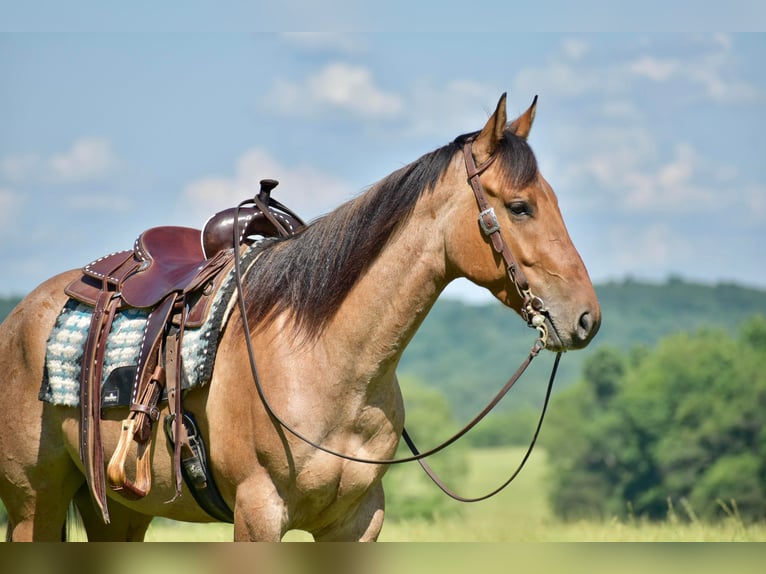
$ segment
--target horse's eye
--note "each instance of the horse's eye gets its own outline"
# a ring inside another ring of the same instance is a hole
[[[531,215],[531,209],[528,203],[524,201],[513,201],[507,205],[507,208],[511,214],[518,217]]]

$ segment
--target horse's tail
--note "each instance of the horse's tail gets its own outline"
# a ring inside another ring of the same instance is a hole
[[[64,524],[62,525],[61,540],[63,542],[81,540],[87,540],[87,534],[82,517],[73,499],[69,505],[66,518]]]
[[[87,536],[82,518],[73,500],[69,506],[66,517],[61,530],[61,542],[66,542],[72,540],[87,540]],[[14,526],[8,516],[6,525],[5,542],[12,542]]]

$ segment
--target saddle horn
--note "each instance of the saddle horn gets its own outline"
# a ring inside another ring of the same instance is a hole
[[[243,230],[239,239],[239,245],[248,242],[247,237],[259,235],[265,237],[284,237],[292,235],[304,227],[305,223],[294,213],[282,204],[271,197],[271,192],[280,183],[274,179],[262,179],[260,183],[260,191],[252,200],[254,206],[239,208],[238,228]],[[235,247],[233,238],[234,226],[235,208],[229,208],[214,215],[207,221],[202,231],[202,241],[205,257],[209,259],[222,250],[229,249]]]

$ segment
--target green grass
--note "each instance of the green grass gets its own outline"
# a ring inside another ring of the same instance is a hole
[[[670,509],[667,519],[659,524],[640,520],[625,521],[615,520],[563,523],[552,515],[546,501],[547,454],[542,449],[535,451],[517,480],[499,495],[487,501],[464,505],[459,514],[451,513],[434,521],[418,520],[398,521],[387,517],[379,541],[548,542],[616,542],[639,541],[643,542],[766,541],[766,522],[746,526],[733,512],[727,520],[716,524],[707,524],[695,519],[693,512],[682,509]],[[470,454],[471,471],[465,484],[450,485],[464,496],[476,496],[492,489],[504,480],[515,467],[522,455],[521,448],[478,449]],[[154,521],[147,535],[147,541],[227,541],[232,539],[232,526],[224,524],[188,524],[159,519]],[[290,532],[284,539],[290,541],[312,540],[306,532]],[[0,537],[4,538],[4,526],[0,531]],[[418,465],[413,465],[413,471],[419,471]]]
[[[641,520],[621,521],[616,519],[604,521],[585,521],[566,523],[559,520],[551,513],[546,498],[547,459],[544,450],[535,451],[522,472],[506,490],[488,501],[465,505],[460,516],[448,516],[433,522],[412,520],[403,522],[388,519],[381,533],[380,541],[554,542],[617,542],[640,541],[644,542],[717,541],[766,541],[766,523],[746,525],[733,513],[726,521],[715,524],[703,523],[681,511],[671,512],[665,522],[655,523]],[[471,471],[466,484],[459,490],[462,495],[474,496],[489,491],[503,481],[515,467],[523,454],[521,448],[478,449],[471,453]]]

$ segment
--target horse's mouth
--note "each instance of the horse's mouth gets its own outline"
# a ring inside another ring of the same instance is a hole
[[[578,350],[586,347],[598,331],[599,325],[597,325],[589,332],[585,336],[581,336],[575,331],[569,331],[567,330],[561,331],[552,315],[546,314],[545,326],[547,327],[547,343],[545,348],[554,352],[574,350]]]
[[[544,324],[547,329],[547,339],[545,348],[550,351],[555,352],[565,351],[572,348],[571,346],[566,344],[559,332],[551,315],[546,313],[546,319]]]

